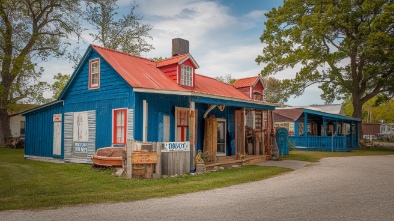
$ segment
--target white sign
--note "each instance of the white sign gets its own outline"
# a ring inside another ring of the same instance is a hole
[[[87,153],[88,147],[88,143],[86,142],[74,142],[74,153]]]
[[[53,122],[61,122],[62,120],[62,114],[54,114],[53,117]]]
[[[190,143],[188,142],[167,142],[163,144],[161,152],[168,152],[185,151],[190,151]]]

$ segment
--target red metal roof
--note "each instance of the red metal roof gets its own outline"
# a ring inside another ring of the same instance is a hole
[[[168,65],[177,63],[181,61],[183,59],[189,55],[187,54],[183,54],[181,55],[180,55],[170,58],[162,60],[157,62],[157,67],[160,67]]]
[[[258,79],[258,76],[253,76],[255,77],[251,77],[239,79],[234,82],[233,85],[236,88],[249,87],[254,85]]]
[[[127,82],[133,87],[138,88],[159,89],[163,90],[167,90],[188,91],[181,87],[175,82],[173,81],[160,71],[156,66],[156,61],[132,55],[109,49],[94,45],[91,45],[93,49],[97,51],[124,79]]]
[[[229,97],[248,100],[252,100],[244,94],[235,88],[231,85],[217,80],[213,78],[197,74],[195,76],[195,92],[196,92],[221,96]]]
[[[157,67],[158,63],[161,66],[177,63],[188,56],[189,58],[195,60],[188,54],[181,55],[162,61],[156,61],[144,58],[109,49],[94,45],[91,45],[93,49],[97,51],[132,87],[138,88],[188,92],[194,92],[203,94],[220,96],[251,101],[252,100],[234,87],[232,85],[221,82],[213,78],[208,77],[196,74],[195,77],[195,88],[186,87],[182,87],[172,80]]]

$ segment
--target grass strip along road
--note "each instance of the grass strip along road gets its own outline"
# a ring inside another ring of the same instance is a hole
[[[185,175],[173,178],[167,178],[144,180],[135,179],[127,180],[124,176],[118,177],[112,176],[113,170],[98,170],[92,169],[92,165],[82,164],[62,164],[29,160],[24,159],[22,149],[0,148],[0,210],[33,209],[93,203],[125,202],[158,197],[166,197],[181,194],[201,191],[261,180],[283,173],[292,171],[292,169],[268,166],[260,166],[252,165],[199,175]],[[334,152],[296,151],[290,151],[290,155],[285,155],[284,159],[300,160],[314,162],[326,157],[364,156],[371,155],[394,155],[394,150],[379,148],[369,148],[344,153]]]

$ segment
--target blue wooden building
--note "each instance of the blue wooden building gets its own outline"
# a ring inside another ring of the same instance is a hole
[[[69,162],[91,163],[90,156],[94,155],[96,150],[103,147],[124,147],[128,139],[150,142],[176,142],[189,141],[194,154],[199,150],[203,150],[205,127],[206,118],[214,118],[217,125],[217,149],[214,150],[216,155],[227,156],[245,152],[245,135],[243,127],[245,119],[245,113],[252,110],[260,112],[265,119],[259,121],[266,134],[272,127],[272,115],[273,105],[261,101],[257,101],[247,96],[233,86],[196,73],[199,66],[189,52],[189,42],[182,39],[173,39],[172,57],[161,61],[152,60],[93,45],[90,45],[66,86],[56,101],[36,108],[24,113],[26,118],[25,157],[34,156],[64,159]]]
[[[275,127],[285,127],[289,132],[289,141],[294,144],[296,149],[305,150],[337,151],[350,151],[359,148],[359,130],[361,119],[349,117],[339,114],[330,113],[317,110],[313,107],[309,108],[305,107],[289,107],[287,108],[279,108],[274,111],[274,117]]]

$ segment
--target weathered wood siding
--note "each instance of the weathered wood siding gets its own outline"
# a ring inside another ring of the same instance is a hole
[[[63,154],[59,156],[60,155],[53,155],[53,126],[54,128],[53,119],[53,114],[61,114],[63,107],[61,102],[54,105],[26,114],[25,119],[25,141],[24,154],[30,156],[52,157],[59,158],[63,158]]]
[[[73,150],[74,142],[73,138],[73,134],[74,112],[69,112],[64,114],[64,157],[65,161],[69,162],[78,163],[92,163],[91,156],[95,154],[96,149],[95,145],[96,137],[96,115],[95,111],[87,111],[88,119],[88,131],[89,135],[88,140],[88,148],[87,153],[81,153],[75,154]]]
[[[241,88],[237,88],[237,89],[248,97],[251,97],[251,94],[250,87],[243,87]]]
[[[162,72],[166,74],[170,79],[174,80],[174,82],[177,82],[177,70],[178,64],[174,64],[170,65],[158,68],[162,71]]]
[[[161,152],[161,171],[162,175],[169,175],[169,176],[177,174],[178,175],[184,175],[182,174],[190,173],[190,151],[182,151],[178,152]]]
[[[217,150],[217,119],[215,118],[206,118],[205,121],[205,127],[203,152],[211,155],[216,156]]]

